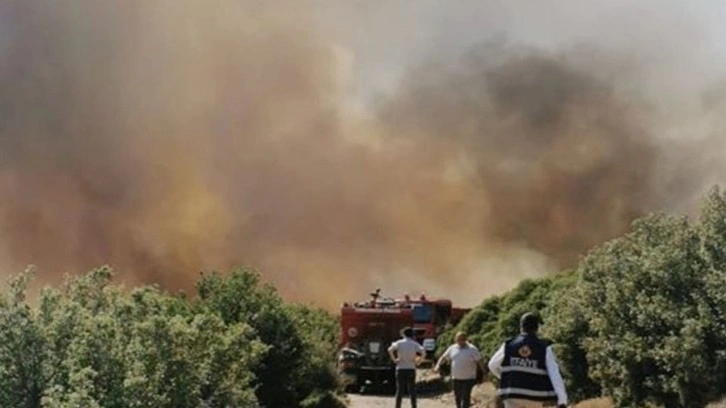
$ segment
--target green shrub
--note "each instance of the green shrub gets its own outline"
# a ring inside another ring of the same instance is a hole
[[[259,273],[248,269],[238,269],[227,275],[213,274],[203,276],[198,285],[199,307],[206,311],[220,316],[228,323],[245,323],[254,328],[261,341],[271,347],[254,370],[256,376],[257,396],[261,404],[270,407],[295,407],[315,394],[321,394],[338,388],[334,367],[336,352],[338,327],[335,318],[324,311],[299,305],[286,305],[271,286],[261,284]]]
[[[545,334],[550,323],[550,305],[574,287],[576,280],[573,271],[564,274],[533,280],[524,280],[516,287],[505,294],[484,300],[480,305],[467,314],[457,326],[443,334],[437,346],[437,355],[441,354],[453,341],[453,337],[457,331],[466,331],[469,335],[470,341],[478,347],[484,356],[491,356],[501,345],[504,340],[515,335],[519,332],[519,320],[522,314],[529,311],[538,312],[546,323],[543,327]]]
[[[335,354],[327,343],[335,326],[335,319],[318,309],[285,305],[270,287],[261,285],[256,272],[240,269],[228,275],[214,274],[202,278],[199,284],[199,298],[191,300],[166,294],[154,287],[142,287],[129,291],[111,284],[112,274],[109,268],[99,268],[83,276],[68,278],[61,287],[44,289],[35,307],[26,302],[25,292],[33,271],[27,271],[13,280],[7,292],[0,296],[0,407],[67,407],[72,406],[114,408],[143,407],[196,408],[278,406],[333,406],[337,385],[332,370]]]
[[[557,276],[523,282],[509,293],[486,300],[463,320],[458,327],[445,335],[445,342],[449,342],[455,330],[464,330],[472,334],[472,339],[489,356],[504,339],[516,333],[517,320],[524,311],[538,311],[544,319],[543,335],[555,341],[555,347],[571,398],[575,401],[599,395],[610,396],[618,407],[664,406],[669,407],[702,407],[726,394],[726,249],[726,195],[714,188],[705,198],[700,218],[695,223],[684,217],[656,214],[635,221],[630,232],[595,249],[586,256],[575,271]]]

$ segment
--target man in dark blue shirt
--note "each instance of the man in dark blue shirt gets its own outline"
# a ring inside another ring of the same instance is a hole
[[[567,396],[557,362],[549,342],[539,339],[537,335],[540,322],[538,317],[531,313],[526,313],[520,320],[521,334],[506,341],[493,356],[489,362],[489,369],[500,381],[499,396],[504,400],[505,408],[527,408],[542,407],[544,402],[556,402],[559,408],[564,408],[567,404]]]

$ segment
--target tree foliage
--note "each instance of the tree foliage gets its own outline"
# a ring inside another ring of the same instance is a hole
[[[154,287],[142,287],[130,291],[111,284],[112,274],[109,268],[99,268],[83,276],[68,278],[61,287],[45,289],[38,300],[31,305],[24,297],[33,272],[28,270],[14,279],[0,299],[0,407],[176,407],[340,406],[336,405],[311,405],[307,402],[322,395],[337,404],[335,392],[337,385],[331,371],[335,353],[325,354],[328,347],[317,342],[334,334],[334,319],[324,312],[300,306],[284,305],[272,288],[260,284],[258,275],[253,271],[241,269],[227,275],[215,274],[203,277],[199,284],[199,297],[192,300],[166,294]],[[311,383],[310,378],[319,379],[330,373],[327,381]],[[282,385],[277,395],[272,392]]]
[[[556,351],[565,375],[570,395],[578,400],[602,394],[612,397],[618,407],[660,406],[671,407],[702,407],[726,394],[726,239],[726,195],[714,188],[705,198],[700,217],[694,222],[685,217],[654,214],[635,221],[628,233],[592,250],[573,273],[524,282],[507,294],[486,300],[462,321],[458,328],[474,334],[472,338],[488,354],[503,340],[517,331],[516,319],[525,311],[538,311],[544,318],[543,334],[556,342]]]
[[[209,313],[220,316],[228,324],[246,323],[255,329],[261,341],[271,346],[255,369],[257,392],[260,402],[267,407],[293,407],[300,406],[337,407],[343,405],[334,394],[338,386],[334,370],[335,347],[337,343],[338,328],[334,320],[327,312],[299,305],[285,305],[272,286],[260,284],[260,276],[255,271],[242,269],[225,276],[216,273],[202,277],[198,285],[199,301],[198,307]]]
[[[523,281],[514,289],[502,295],[487,299],[465,316],[457,327],[445,333],[438,342],[437,353],[442,353],[452,342],[456,331],[466,331],[469,335],[470,341],[474,344],[485,354],[493,354],[506,338],[516,335],[519,330],[519,320],[522,314],[529,311],[537,311],[543,320],[548,321],[547,317],[550,313],[550,305],[574,285],[575,281],[573,272],[566,272],[559,275],[537,279],[528,279]]]

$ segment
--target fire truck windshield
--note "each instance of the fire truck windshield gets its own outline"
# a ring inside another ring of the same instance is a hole
[[[434,311],[432,305],[426,304],[414,304],[412,310],[413,319],[414,323],[430,323],[433,319]]]

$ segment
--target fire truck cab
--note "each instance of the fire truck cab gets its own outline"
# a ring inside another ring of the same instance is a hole
[[[443,299],[439,300],[429,300],[423,294],[419,299],[413,300],[408,297],[404,298],[405,302],[412,309],[412,325],[415,335],[416,340],[420,342],[426,351],[428,358],[431,358],[436,347],[436,339],[442,333],[451,325],[456,323],[451,321],[452,311],[452,305],[451,301]]]

